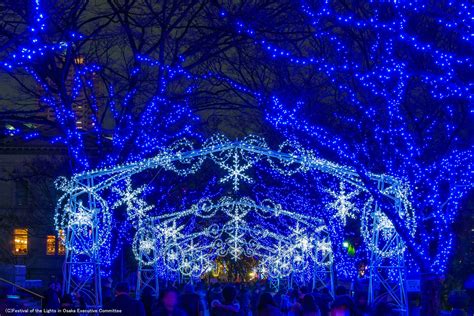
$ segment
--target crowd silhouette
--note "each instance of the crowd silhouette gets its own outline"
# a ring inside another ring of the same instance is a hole
[[[194,285],[188,284],[176,287],[168,287],[160,291],[159,298],[154,298],[151,288],[145,288],[140,298],[133,298],[127,283],[119,282],[112,291],[111,287],[106,287],[103,291],[104,300],[103,309],[106,315],[155,316],[390,316],[398,314],[393,306],[383,301],[370,307],[367,302],[367,293],[355,293],[355,295],[349,295],[349,291],[341,285],[336,289],[334,297],[330,294],[328,289],[312,290],[306,287],[296,287],[283,291],[276,291],[264,284],[200,283]],[[47,298],[45,308],[57,306],[61,307],[81,304],[79,296],[64,295],[60,300],[55,283],[47,290]]]

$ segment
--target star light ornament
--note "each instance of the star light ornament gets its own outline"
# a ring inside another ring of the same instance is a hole
[[[297,241],[297,245],[302,251],[307,252],[312,251],[310,250],[314,247],[313,246],[311,242],[312,241],[309,237],[305,236],[301,236]]]
[[[330,209],[336,210],[336,213],[332,216],[335,218],[339,218],[344,226],[347,224],[347,218],[355,219],[356,217],[355,213],[359,211],[358,210],[353,202],[351,202],[351,199],[359,194],[359,190],[355,190],[351,192],[346,192],[345,183],[340,181],[339,187],[340,191],[337,193],[329,189],[324,190],[336,199],[332,202],[327,204],[327,208]]]
[[[146,266],[150,266],[156,264],[160,256],[160,250],[162,242],[160,236],[156,234],[155,230],[148,227],[141,227],[135,234],[132,245],[132,249],[136,259],[142,264]]]

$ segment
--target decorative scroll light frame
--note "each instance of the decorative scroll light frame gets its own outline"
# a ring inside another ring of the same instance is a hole
[[[122,204],[127,206],[127,215],[133,224],[136,231],[133,247],[140,267],[157,267],[157,255],[162,245],[170,245],[165,236],[171,233],[164,228],[147,229],[154,226],[154,221],[148,219],[147,212],[154,207],[149,205],[139,197],[145,188],[132,189],[130,177],[149,169],[162,168],[182,176],[186,176],[197,173],[205,160],[211,161],[228,174],[220,179],[221,183],[231,182],[233,191],[238,191],[242,182],[250,183],[254,180],[245,172],[259,163],[266,163],[274,170],[285,176],[313,171],[329,174],[340,181],[343,189],[348,185],[357,190],[347,195],[328,192],[337,200],[327,208],[340,207],[338,200],[344,202],[344,210],[337,209],[336,217],[356,216],[347,209],[350,199],[361,192],[369,193],[356,170],[317,157],[313,151],[305,149],[293,141],[286,141],[279,146],[277,150],[272,150],[261,137],[250,136],[238,141],[231,141],[221,136],[214,136],[207,140],[201,148],[195,149],[191,141],[183,139],[164,149],[155,157],[112,167],[92,170],[74,175],[71,179],[59,178],[56,182],[57,188],[65,192],[59,200],[55,217],[57,229],[67,231],[65,240],[66,252],[64,290],[68,292],[79,291],[87,284],[93,288],[94,305],[101,306],[100,287],[100,265],[99,248],[110,239],[111,229],[111,210]],[[401,265],[405,247],[394,228],[375,202],[369,196],[361,216],[362,234],[372,253],[370,280],[388,286],[388,280],[373,265],[384,261],[384,258],[397,257]],[[400,217],[414,234],[416,228],[410,200],[409,186],[398,179],[388,175],[369,174],[370,180],[375,182],[382,194],[392,199]],[[279,247],[289,244],[276,232],[269,232],[274,234],[274,249],[267,249],[269,255],[263,256],[262,264],[268,267],[279,267],[274,277],[282,277],[287,265],[284,256],[279,255]],[[182,213],[168,214],[169,218],[190,215],[205,215],[198,212],[217,211],[223,204],[236,203],[240,206],[253,203],[243,200],[238,202],[223,200],[207,207],[197,205]],[[210,261],[204,256],[198,256],[190,260],[186,259],[182,262],[185,266],[178,270],[183,274],[192,275],[209,268],[205,263]],[[73,268],[81,264],[89,266],[92,273],[87,279],[78,283],[74,281]],[[401,296],[390,290],[390,295],[396,296],[401,309],[406,309],[406,295],[404,291],[403,277],[401,273],[396,286],[400,289]],[[107,190],[114,190],[121,198],[110,207],[100,195]],[[184,241],[194,240],[189,236],[181,236],[176,232],[172,232],[178,242],[171,245],[185,245]],[[203,247],[217,247],[215,243],[201,245],[194,242],[186,244],[194,251]],[[248,234],[257,232],[262,233],[266,230],[247,226],[241,231]],[[270,209],[275,213],[284,211],[274,203]],[[123,181],[127,184],[125,190],[116,189],[117,184]],[[238,221],[232,214],[228,214],[231,218],[228,224]],[[156,273],[148,281],[157,280]],[[195,267],[197,260],[200,261],[199,269]],[[316,239],[316,243],[322,243],[324,239]],[[210,234],[205,229],[201,234]],[[288,212],[292,217],[297,213]],[[255,245],[263,249],[264,245]],[[148,252],[147,258],[143,257]],[[81,259],[77,260],[79,254]]]

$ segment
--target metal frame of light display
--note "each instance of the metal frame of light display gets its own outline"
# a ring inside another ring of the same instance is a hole
[[[110,233],[113,225],[112,210],[122,205],[126,205],[127,217],[135,231],[132,248],[139,264],[138,290],[150,286],[158,293],[158,270],[164,270],[191,277],[195,277],[210,269],[216,256],[230,253],[236,256],[243,254],[260,258],[261,272],[268,273],[274,286],[278,286],[281,278],[297,273],[312,273],[313,284],[325,278],[333,288],[331,244],[324,223],[310,214],[305,214],[304,210],[288,211],[270,200],[256,202],[248,198],[234,199],[227,197],[215,202],[205,198],[187,210],[153,216],[146,214],[153,208],[141,196],[146,187],[133,188],[131,177],[146,170],[160,168],[185,176],[196,173],[207,158],[228,174],[220,179],[221,183],[231,182],[234,191],[238,191],[241,182],[250,182],[251,178],[245,172],[257,163],[268,163],[272,169],[286,176],[313,171],[319,171],[333,176],[341,182],[341,193],[328,192],[335,200],[325,207],[338,209],[335,215],[345,222],[346,218],[355,216],[351,211],[353,197],[361,192],[367,195],[361,215],[361,233],[370,252],[369,275],[369,302],[376,300],[378,289],[383,288],[403,313],[408,309],[404,280],[404,244],[390,221],[370,195],[358,174],[351,168],[318,158],[313,151],[305,149],[290,140],[282,143],[277,150],[271,150],[264,140],[252,135],[239,141],[230,141],[221,136],[214,136],[206,141],[201,148],[195,149],[190,141],[183,139],[164,149],[155,157],[113,167],[88,171],[74,175],[71,179],[61,178],[56,181],[56,187],[65,192],[58,202],[55,218],[57,229],[65,230],[66,257],[64,267],[64,291],[69,293],[79,291],[87,292],[95,306],[101,306],[100,247],[110,242]],[[381,193],[392,199],[400,217],[413,234],[415,230],[413,211],[409,199],[410,191],[408,185],[391,176],[370,174],[368,178],[376,183]],[[212,218],[218,211],[228,219],[219,225],[213,224],[196,231],[182,233],[181,219],[188,217]],[[259,221],[278,225],[278,219],[287,219],[286,226],[276,227],[257,225],[248,219],[249,215],[259,218],[272,217],[272,221]],[[112,206],[100,195],[107,191],[115,191],[119,198]],[[82,279],[75,277],[74,272],[84,266],[90,272]],[[345,183],[356,189],[350,193],[345,192]],[[292,231],[288,231],[290,221],[296,226]],[[117,189],[119,183],[125,183],[125,189]]]

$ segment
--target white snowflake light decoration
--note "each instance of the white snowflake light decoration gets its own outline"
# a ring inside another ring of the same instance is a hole
[[[228,172],[228,174],[220,180],[220,183],[225,183],[229,181],[232,181],[234,191],[238,191],[240,182],[243,181],[248,183],[252,183],[253,179],[244,173],[253,166],[252,162],[245,161],[241,156],[242,156],[239,149],[235,149],[232,156],[232,163],[228,165],[225,161],[218,164],[224,170]]]
[[[153,209],[154,205],[149,205],[145,200],[140,197],[145,191],[147,186],[143,185],[135,189],[132,187],[132,183],[131,178],[126,178],[125,183],[125,189],[122,189],[115,187],[111,190],[115,192],[121,197],[112,206],[113,210],[121,205],[126,205],[127,209],[127,213],[130,220],[134,220],[136,219],[139,221],[146,217],[147,212]]]
[[[347,218],[351,218],[355,219],[356,215],[355,214],[358,210],[355,205],[351,200],[351,199],[359,194],[359,190],[355,190],[351,192],[346,192],[345,183],[340,181],[339,187],[340,191],[337,193],[329,189],[324,190],[336,199],[332,202],[326,205],[328,209],[332,209],[337,212],[332,216],[335,218],[339,218],[344,226],[347,224]]]

